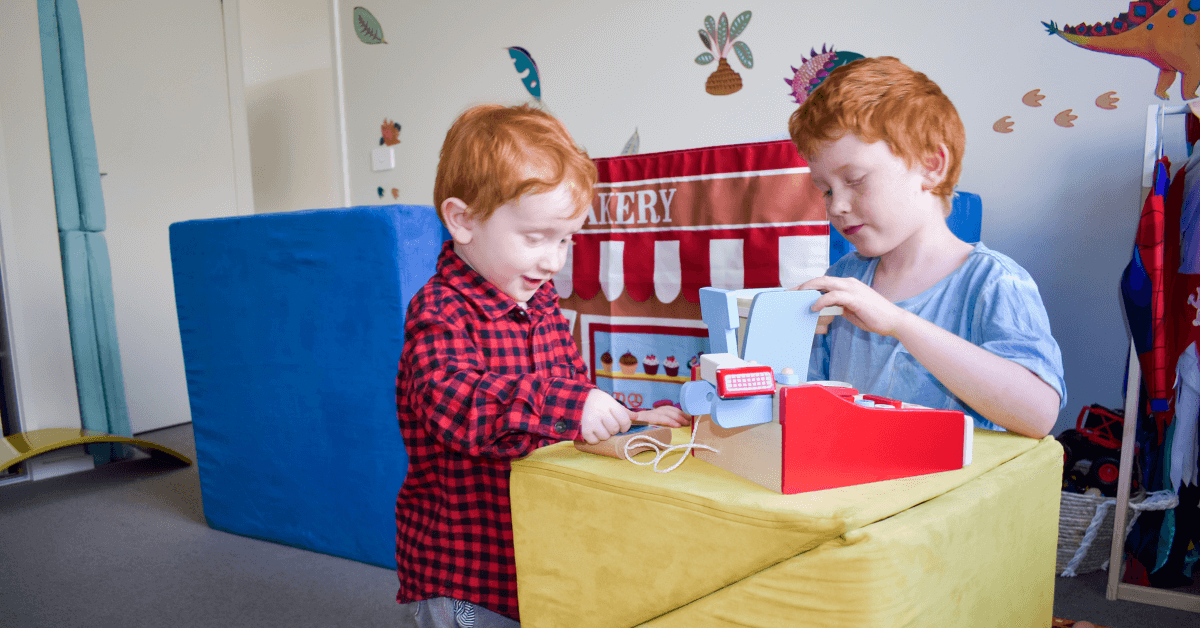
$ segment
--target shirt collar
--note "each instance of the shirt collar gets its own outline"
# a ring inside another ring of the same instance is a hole
[[[520,307],[512,297],[502,292],[465,262],[453,249],[454,240],[445,241],[437,263],[437,272],[451,288],[463,295],[481,314],[490,320],[494,320]],[[531,320],[539,319],[551,310],[556,300],[556,292],[551,281],[546,281],[535,293],[528,302],[525,309]]]

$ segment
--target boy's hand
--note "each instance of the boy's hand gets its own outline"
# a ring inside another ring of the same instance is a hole
[[[596,444],[630,428],[631,421],[633,414],[619,402],[607,393],[599,389],[592,389],[589,393],[583,409],[581,421],[580,437],[589,444]]]
[[[665,405],[650,410],[637,412],[634,420],[645,424],[664,426],[675,428],[690,425],[690,420],[686,414],[680,409],[672,405]]]
[[[823,293],[812,306],[812,311],[818,311],[826,307],[839,306],[843,308],[843,316],[853,324],[863,330],[887,336],[895,336],[899,327],[909,313],[886,299],[870,287],[855,278],[821,276],[799,285],[796,290],[817,290]],[[819,333],[821,326],[819,321],[818,326]]]

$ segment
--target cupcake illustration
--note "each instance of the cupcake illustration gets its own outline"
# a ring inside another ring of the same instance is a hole
[[[663,363],[664,371],[667,376],[674,377],[678,375],[680,365],[675,356],[669,356]]]
[[[636,371],[638,363],[637,359],[631,352],[627,351],[621,357],[619,361],[620,365],[620,369],[623,374],[630,375],[634,374]]]
[[[601,355],[600,360],[602,370],[607,371],[612,371],[613,362],[613,358],[611,354],[606,351]]]
[[[699,353],[688,360],[687,365],[688,370],[691,371],[695,366],[699,365],[700,360],[700,356],[703,355],[703,352],[699,352]]]
[[[649,375],[657,375],[659,364],[658,360],[654,354],[650,354],[645,357],[642,362],[645,373]]]

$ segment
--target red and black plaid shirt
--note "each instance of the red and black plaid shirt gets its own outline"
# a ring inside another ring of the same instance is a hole
[[[399,422],[409,459],[408,474],[396,500],[399,603],[446,596],[475,603],[519,621],[509,494],[510,462],[550,443],[578,437],[582,408],[592,385],[550,283],[542,286],[523,309],[464,262],[447,242],[438,260],[437,273],[413,298],[408,309],[396,390]]]

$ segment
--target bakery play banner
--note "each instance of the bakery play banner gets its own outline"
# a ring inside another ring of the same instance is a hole
[[[599,181],[588,217],[555,284],[593,381],[632,409],[644,409],[678,401],[679,387],[689,379],[690,368],[708,348],[707,329],[701,320],[698,292],[704,286],[732,289],[792,286],[824,273],[829,264],[829,228],[819,191],[809,182],[808,166],[787,140],[669,152],[598,159]]]

